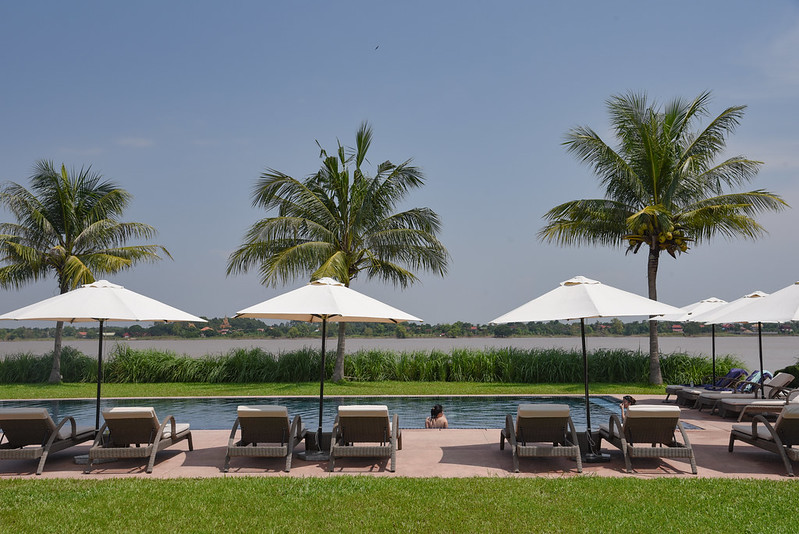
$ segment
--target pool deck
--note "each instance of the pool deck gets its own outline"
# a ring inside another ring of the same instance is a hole
[[[38,461],[0,460],[0,479],[17,478],[77,478],[81,479],[134,478],[165,478],[265,476],[320,477],[347,475],[417,477],[549,477],[578,476],[575,460],[555,458],[520,459],[520,473],[512,473],[512,456],[508,446],[502,451],[499,447],[499,423],[497,428],[489,429],[403,430],[403,449],[397,452],[397,467],[395,473],[388,472],[388,459],[337,459],[334,472],[327,472],[327,462],[308,462],[294,456],[290,473],[283,472],[285,459],[233,458],[228,474],[222,471],[230,430],[193,430],[194,451],[189,451],[187,442],[183,441],[159,453],[152,474],[145,474],[145,460],[120,460],[94,466],[91,473],[83,474],[84,466],[74,463],[74,456],[87,453],[91,442],[50,455],[41,476],[34,475]],[[633,474],[627,474],[621,452],[603,441],[603,452],[611,454],[611,460],[605,463],[583,464],[583,475],[617,477],[660,478],[750,478],[788,480],[780,456],[737,441],[734,452],[730,454],[727,449],[731,425],[737,421],[682,407],[681,420],[700,428],[686,431],[695,451],[698,475],[691,474],[689,461],[680,459],[632,459]],[[661,404],[663,396],[638,396],[638,404]],[[305,449],[301,443],[294,453]]]

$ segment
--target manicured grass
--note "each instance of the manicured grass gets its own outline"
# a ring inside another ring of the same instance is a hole
[[[580,383],[568,384],[520,384],[465,382],[413,382],[384,381],[380,382],[359,382],[325,383],[325,395],[481,395],[504,394],[566,394],[579,395],[584,393],[584,385]],[[260,396],[319,395],[319,382],[298,383],[143,383],[139,384],[123,383],[102,384],[102,396],[107,397],[173,397],[196,396]],[[96,383],[64,383],[59,385],[39,384],[2,384],[2,397],[6,399],[56,398],[93,398],[96,394]],[[645,384],[634,384],[590,383],[590,394],[664,394],[664,386],[652,386]]]
[[[685,532],[795,532],[794,508],[797,491],[793,481],[773,481],[663,478],[651,480],[627,478],[572,477],[564,479],[512,478],[423,479],[339,476],[327,478],[262,477],[164,480],[140,479],[93,480],[0,480],[0,522],[6,532],[226,532],[309,532],[527,532],[627,532],[644,533]]]

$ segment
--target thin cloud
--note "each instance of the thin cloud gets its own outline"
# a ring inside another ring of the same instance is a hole
[[[60,147],[57,149],[59,153],[72,156],[96,156],[101,154],[105,151],[102,148],[98,147],[74,148],[72,147]]]

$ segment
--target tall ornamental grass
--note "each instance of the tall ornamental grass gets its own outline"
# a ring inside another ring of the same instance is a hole
[[[451,352],[433,351],[398,352],[378,349],[359,351],[345,358],[345,374],[348,380],[364,382],[389,381],[506,383],[579,383],[583,381],[583,364],[581,352],[555,348],[547,349],[488,348],[483,350],[454,348]],[[111,383],[292,383],[317,381],[319,377],[320,352],[310,349],[274,354],[258,348],[234,349],[226,353],[199,358],[151,349],[136,350],[126,345],[117,345],[109,354],[104,366],[104,381]],[[615,383],[646,383],[648,376],[649,356],[639,351],[616,349],[591,351],[588,356],[590,380],[594,382]],[[53,354],[41,356],[19,354],[0,360],[0,383],[38,383],[47,381]],[[711,376],[711,361],[706,357],[676,353],[662,357],[663,376],[667,383],[705,382]],[[68,382],[88,382],[96,380],[97,360],[65,346],[62,356],[63,381]],[[742,366],[741,362],[732,356],[717,358],[717,375],[722,376],[732,368]],[[326,361],[326,378],[332,376],[334,360],[332,350]]]

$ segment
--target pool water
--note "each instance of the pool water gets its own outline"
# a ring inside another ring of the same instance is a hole
[[[331,430],[338,406],[358,404],[386,404],[391,414],[398,413],[401,428],[424,428],[424,422],[434,404],[442,404],[451,428],[504,428],[506,414],[515,414],[518,405],[525,403],[561,403],[570,405],[572,418],[578,431],[586,429],[584,397],[508,396],[439,396],[339,397],[331,396],[324,399],[323,430]],[[237,405],[277,404],[286,406],[291,419],[299,413],[306,428],[316,428],[318,424],[318,397],[191,397],[187,398],[117,398],[101,400],[101,410],[117,406],[153,406],[160,418],[173,414],[178,422],[189,422],[192,429],[230,429],[236,417]],[[0,408],[31,407],[46,407],[55,421],[69,415],[74,417],[78,425],[94,426],[96,400],[82,400],[52,400],[0,401]],[[590,396],[591,423],[594,429],[607,422],[611,414],[619,414],[619,399],[608,396]]]

